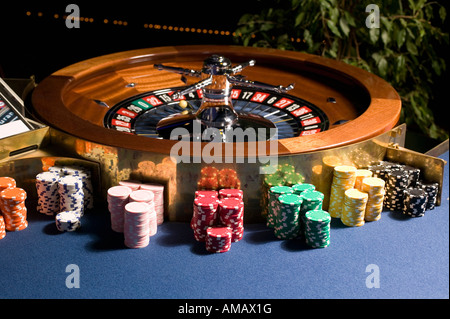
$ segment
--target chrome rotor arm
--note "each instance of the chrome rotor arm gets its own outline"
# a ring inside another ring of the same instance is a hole
[[[188,87],[181,91],[175,92],[172,97],[175,100],[180,98],[185,95],[197,90],[201,89],[211,84],[212,84],[213,79],[211,75],[210,77],[209,77],[194,84]]]
[[[250,61],[243,63],[239,65],[237,65],[231,68],[231,74],[234,74],[232,75],[239,73],[245,68],[249,66],[254,66],[256,62],[255,60],[250,60]]]
[[[280,86],[282,85],[276,86],[275,86],[261,82],[248,80],[241,76],[233,76],[227,75],[227,78],[230,83],[234,85],[237,85],[249,87],[263,89],[273,91],[279,93],[286,93],[294,88],[295,84],[290,84],[286,87]]]
[[[182,75],[196,77],[201,77],[201,71],[194,70],[190,69],[187,69],[179,67],[175,67],[167,66],[160,64],[154,64],[154,68],[160,70],[160,71],[163,70]]]

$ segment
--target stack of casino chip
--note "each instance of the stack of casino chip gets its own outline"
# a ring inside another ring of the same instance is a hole
[[[422,189],[427,193],[427,197],[426,210],[433,210],[435,207],[437,203],[437,198],[439,190],[439,183],[436,182],[432,182],[420,181],[417,183],[417,187]]]
[[[129,196],[132,191],[129,187],[123,186],[114,186],[109,188],[107,194],[108,209],[111,215],[110,217],[111,221],[111,226],[112,230],[116,232],[123,233],[124,231],[124,217],[125,205],[129,203]]]
[[[84,214],[84,199],[83,184],[82,180],[79,176],[73,175],[66,175],[59,178],[58,181],[59,205],[60,212],[67,211],[75,211],[79,212],[81,218]]]
[[[15,179],[14,179],[10,177],[0,177],[0,192],[7,188],[12,188],[16,187],[16,183]]]
[[[150,208],[149,213],[149,234],[150,236],[154,236],[157,232],[157,218],[155,209],[154,196],[155,196],[153,192],[146,190],[141,189],[133,191],[132,191],[130,195],[129,196],[129,202],[144,202],[148,204],[149,204]]]
[[[227,226],[231,229],[232,235],[231,241],[234,242],[240,241],[243,237],[244,231],[244,205],[243,200],[239,198],[228,197],[220,200],[218,204],[218,212],[219,220],[221,224]]]
[[[156,215],[157,225],[159,225],[163,224],[164,220],[164,186],[160,184],[154,183],[144,183],[146,184],[141,184],[139,189],[141,190],[145,190],[150,191],[154,194],[154,203],[155,211]]]
[[[207,190],[197,190],[195,193],[195,198],[212,198],[216,200],[219,200],[217,191]],[[197,222],[198,215],[195,209],[194,210],[193,215],[191,219],[190,225],[192,229],[194,229]]]
[[[218,211],[219,199],[214,197],[195,197],[193,205],[193,214],[191,222],[191,226],[193,230],[195,240],[203,242],[206,238],[206,231],[208,227],[215,225],[218,219]]]
[[[330,214],[326,211],[322,210],[310,210],[305,215],[305,240],[308,245],[313,248],[324,248],[330,246],[330,226],[331,218]]]
[[[4,219],[2,215],[0,213],[0,239],[3,239],[6,235],[6,231]]]
[[[36,188],[38,196],[38,200],[37,209],[38,212],[46,215],[53,216],[59,212],[60,212],[60,196],[58,190],[58,182],[60,175],[56,172],[49,171],[47,172],[43,172],[36,175]]]
[[[221,200],[227,198],[236,198],[242,200],[243,200],[243,191],[239,189],[220,189],[218,193],[220,201]]]
[[[365,178],[373,177],[371,176],[373,175],[372,171],[371,171],[367,169],[357,169],[356,174],[354,189],[355,188],[359,190],[362,190],[362,183]]]
[[[300,232],[300,211],[302,203],[303,202],[301,197],[292,193],[288,193],[279,196],[277,200],[277,210],[275,219],[274,232],[275,236],[280,239],[293,239],[299,236]]]
[[[340,217],[344,201],[345,191],[353,188],[355,184],[356,174],[357,169],[353,166],[344,165],[340,165],[335,167],[333,173],[333,178],[331,186],[330,195],[329,206],[328,211],[331,217],[338,218]]]
[[[368,194],[368,200],[366,206],[365,217],[365,221],[376,221],[380,219],[383,208],[384,197],[385,191],[385,182],[383,179],[375,177],[368,177],[363,180],[361,186],[361,191],[362,191]]]
[[[218,169],[212,166],[206,166],[201,169],[200,173],[200,177],[197,183],[197,188],[200,190],[217,190],[219,187],[218,181],[219,171]]]
[[[52,166],[48,168],[48,171],[57,174],[61,177],[68,175],[73,175],[77,176],[81,179],[82,183],[82,188],[84,196],[84,209],[92,209],[94,206],[94,191],[92,183],[92,178],[91,171],[86,168],[78,166]]]
[[[81,223],[80,214],[78,211],[62,211],[55,216],[56,226],[59,231],[64,232],[71,232],[75,231],[79,228],[81,227]]]
[[[276,218],[278,207],[278,198],[280,195],[287,194],[291,194],[295,191],[293,191],[292,187],[286,186],[274,186],[269,189],[268,198],[268,208],[266,220],[266,225],[271,228],[275,227]]]
[[[365,215],[366,207],[368,199],[368,194],[360,191],[356,189],[349,189],[345,191],[344,198],[344,202],[341,213],[341,220],[344,225],[353,227],[354,226],[361,226],[365,224]]]
[[[318,191],[314,190],[306,190],[308,191],[303,191],[300,195],[301,200],[302,198],[302,203],[300,211],[300,215],[299,219],[300,225],[301,235],[304,235],[304,229],[305,221],[304,217],[306,213],[307,212],[311,210],[322,210],[323,206],[324,194]]]
[[[223,188],[230,189],[240,189],[241,184],[239,178],[238,178],[236,170],[232,169],[228,169],[227,168],[220,170],[218,174],[218,189],[225,189]]]
[[[149,220],[150,212],[149,214],[151,208],[149,204],[144,202],[130,202],[125,205],[124,214],[124,241],[125,245],[129,248],[143,248],[148,246],[150,239],[150,225]]]
[[[402,170],[398,169],[399,170],[392,170],[388,172],[387,177],[386,188],[386,192],[384,202],[384,207],[392,211],[402,211],[403,207],[404,191],[408,186],[409,181],[408,180],[408,176],[406,172]]]
[[[5,228],[8,231],[20,231],[25,229],[28,227],[27,216],[27,209],[25,205],[25,201],[27,197],[27,194],[25,190],[21,188],[13,187],[15,188],[7,188],[0,192],[0,209],[4,218]]]
[[[207,228],[206,233],[206,240],[205,238],[206,246],[206,250],[210,252],[217,253],[223,253],[229,251],[231,247],[232,239],[232,230],[230,227],[222,226],[212,226]]]
[[[307,183],[299,183],[292,186],[292,187],[294,194],[299,195],[300,195],[304,192],[309,191],[315,191],[315,185]]]
[[[427,193],[423,189],[415,188],[409,188],[404,191],[404,197],[402,214],[412,217],[420,217],[424,216],[426,210],[427,204],[427,197],[428,199]]]

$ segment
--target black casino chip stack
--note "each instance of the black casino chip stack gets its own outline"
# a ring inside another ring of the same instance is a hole
[[[385,196],[384,207],[392,211],[403,211],[404,190],[408,187],[408,175],[405,171],[401,170],[392,170],[387,175],[386,192]]]
[[[423,189],[427,194],[428,199],[427,201],[426,208],[427,210],[431,210],[435,208],[437,201],[438,192],[439,188],[439,184],[434,182],[431,182],[419,181],[417,185],[417,187]]]
[[[404,197],[403,208],[402,213],[411,217],[420,217],[424,216],[426,210],[427,204],[427,193],[423,189],[415,188],[409,188],[404,191]]]

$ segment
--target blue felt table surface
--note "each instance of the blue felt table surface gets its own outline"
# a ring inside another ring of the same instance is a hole
[[[422,218],[405,218],[399,213],[385,211],[379,221],[368,223],[361,227],[346,227],[338,220],[332,220],[331,245],[323,249],[311,249],[298,240],[285,241],[276,239],[272,230],[261,224],[246,224],[244,238],[239,242],[233,243],[229,252],[221,254],[211,254],[206,252],[204,244],[194,240],[189,224],[170,222],[159,226],[157,235],[151,238],[149,247],[141,249],[127,249],[123,243],[123,235],[114,233],[111,229],[108,212],[89,213],[82,218],[82,229],[73,233],[58,233],[52,219],[29,208],[29,228],[20,232],[8,232],[5,238],[0,241],[0,298],[9,299],[85,298],[178,299],[312,299],[330,298],[335,299],[421,298],[449,298],[449,176],[447,163],[445,173],[441,207],[428,211]],[[66,288],[66,279],[71,273],[66,271],[66,267],[73,263],[79,267],[80,288]],[[365,279],[373,273],[365,271],[368,265],[377,265],[379,272],[379,288],[367,288]],[[448,162],[449,152],[440,156]]]

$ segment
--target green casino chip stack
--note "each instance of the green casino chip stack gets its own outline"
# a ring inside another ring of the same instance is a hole
[[[293,194],[293,190],[291,187],[287,186],[274,186],[269,189],[269,191],[268,208],[266,225],[271,228],[275,227],[279,206],[278,204],[278,200],[279,196],[286,194]]]
[[[305,238],[306,242],[310,247],[315,248],[324,248],[330,245],[330,226],[331,218],[330,214],[326,211],[322,210],[310,210],[305,215]]]
[[[322,207],[324,198],[324,194],[318,191],[314,190],[309,190],[301,193],[300,197],[302,198],[302,204],[300,212],[300,224],[301,234],[304,235],[305,225],[305,215],[308,211],[315,210],[320,210],[324,207]]]
[[[275,222],[274,233],[277,238],[282,239],[293,239],[298,237],[300,230],[300,226],[299,215],[301,207],[303,201],[300,196],[291,193],[278,196],[278,207],[275,218]]]

